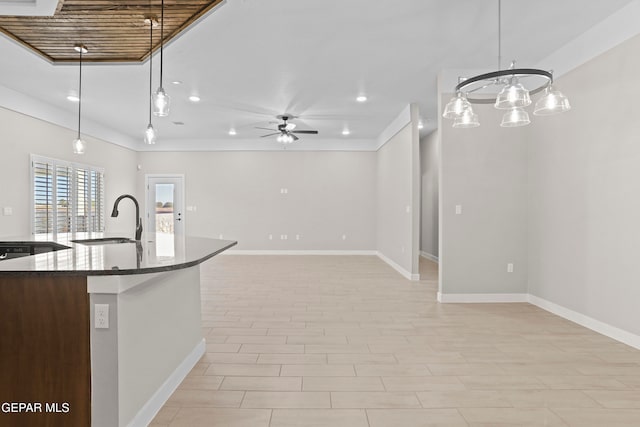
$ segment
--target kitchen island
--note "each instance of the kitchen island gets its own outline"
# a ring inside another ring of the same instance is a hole
[[[126,239],[106,240],[102,235],[76,236],[43,239],[52,243],[50,252],[39,253],[43,242],[30,246],[28,239],[4,239],[0,244],[28,255],[0,261],[0,425],[41,426],[146,426],[205,351],[201,325],[200,300],[200,264],[236,244],[237,242],[213,239],[148,235],[140,243]]]

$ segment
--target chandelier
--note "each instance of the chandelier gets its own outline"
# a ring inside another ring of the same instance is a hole
[[[559,91],[553,87],[553,76],[552,71],[530,68],[516,68],[514,60],[508,69],[500,70],[501,54],[501,0],[498,0],[498,70],[478,75],[468,78],[460,78],[459,82],[455,87],[455,95],[444,108],[443,118],[452,119],[454,128],[472,128],[480,125],[477,114],[473,111],[472,104],[493,104],[496,109],[506,110],[501,123],[501,127],[515,127],[528,125],[531,121],[525,108],[532,104],[531,95],[543,92],[534,107],[533,115],[549,115],[568,111],[571,107],[568,99]]]

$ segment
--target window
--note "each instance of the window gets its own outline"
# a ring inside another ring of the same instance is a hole
[[[36,156],[31,157],[31,171],[33,194],[33,211],[32,234],[52,234],[54,239],[59,233],[94,232],[104,232],[104,169]]]

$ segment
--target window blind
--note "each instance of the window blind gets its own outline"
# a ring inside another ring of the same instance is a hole
[[[58,160],[32,156],[33,208],[33,234],[49,234],[87,232],[104,232],[104,173],[102,169]]]

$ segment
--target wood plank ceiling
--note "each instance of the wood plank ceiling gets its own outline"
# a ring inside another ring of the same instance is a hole
[[[149,16],[154,17],[159,23],[161,15],[161,0],[60,0],[55,15],[48,17],[0,16],[0,31],[54,63],[78,61],[78,53],[72,48],[77,44],[84,44],[89,52],[83,56],[83,61],[94,62],[135,62],[144,61],[149,53],[149,25],[143,21]],[[177,35],[223,0],[165,0],[164,9],[164,35],[165,43]],[[154,50],[160,47],[160,26],[154,28]]]

